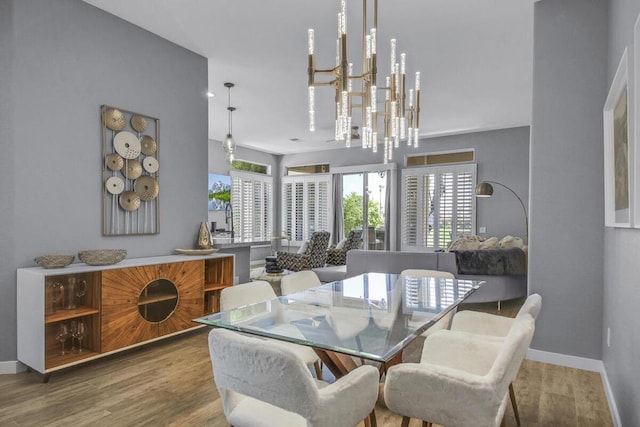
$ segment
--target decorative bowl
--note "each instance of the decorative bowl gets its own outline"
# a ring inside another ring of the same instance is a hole
[[[46,255],[39,256],[35,258],[36,264],[43,268],[47,269],[58,268],[62,268],[67,266],[73,262],[75,258],[75,255],[62,255],[48,254]]]
[[[78,254],[78,258],[83,262],[89,265],[109,265],[118,263],[125,259],[127,255],[127,249],[103,249],[101,250],[90,250],[80,251]]]
[[[212,254],[218,252],[219,248],[197,249],[186,249],[178,248],[174,250],[176,253],[186,255],[205,255]]]

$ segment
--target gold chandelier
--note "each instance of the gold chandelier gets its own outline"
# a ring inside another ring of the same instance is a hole
[[[361,74],[354,74],[353,65],[347,58],[346,0],[341,0],[338,18],[338,37],[336,47],[336,66],[330,69],[317,69],[315,64],[314,41],[314,29],[308,29],[308,81],[309,103],[309,131],[315,131],[315,86],[333,86],[335,90],[335,140],[345,141],[346,147],[350,147],[352,138],[352,112],[354,108],[361,108],[361,133],[362,147],[377,152],[377,142],[380,137],[384,143],[384,163],[392,159],[393,148],[398,148],[401,140],[406,140],[408,146],[419,147],[419,126],[420,72],[416,72],[414,89],[409,90],[408,104],[405,90],[406,84],[406,54],[401,52],[400,63],[396,62],[396,39],[390,39],[390,71],[383,87],[377,85],[377,42],[376,38],[378,9],[377,0],[373,0],[373,24],[368,31],[367,8],[367,0],[363,0],[362,57],[363,70]],[[384,90],[384,110],[378,110],[378,90]],[[331,75],[333,80],[319,82],[315,80],[317,74]],[[354,81],[360,81],[360,91],[354,90],[353,85]],[[379,132],[379,121],[383,121],[382,136]],[[360,102],[354,102],[359,98]]]

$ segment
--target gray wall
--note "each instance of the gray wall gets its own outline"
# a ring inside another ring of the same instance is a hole
[[[205,198],[207,162],[207,63],[206,59],[78,0],[0,0],[1,71],[0,76],[2,154],[0,158],[1,205],[0,214],[0,361],[16,360],[16,268],[34,265],[33,257],[47,253],[70,253],[93,248],[127,248],[130,258],[170,254],[175,247],[189,247],[193,244],[199,222],[208,215]],[[151,236],[107,237],[101,236],[101,104],[108,104],[160,118],[160,234]]]
[[[532,348],[595,359],[601,359],[602,322],[603,214],[603,153],[602,108],[606,95],[605,89],[607,52],[607,3],[600,0],[541,0],[534,5],[534,58],[531,142],[529,281],[530,292],[541,293],[544,307],[537,322]]]
[[[636,315],[640,304],[640,286],[638,286],[640,250],[640,230],[606,228],[604,235],[604,283],[603,360],[622,423],[626,426],[640,425],[640,386],[637,380],[640,376],[640,365],[637,358],[640,353],[640,337],[637,332],[640,328],[640,318]],[[607,89],[612,81],[624,48],[629,46],[629,75],[631,80],[634,73],[634,59],[637,64],[640,58],[634,58],[633,49],[633,28],[640,11],[640,3],[636,0],[611,0],[609,7],[609,47]],[[611,329],[610,348],[606,342],[606,329]],[[634,88],[634,81],[629,81],[629,87]],[[636,106],[635,115],[637,121],[639,111]],[[635,140],[636,148],[640,146],[640,141]],[[640,71],[635,69],[637,75]]]
[[[394,161],[400,171],[404,166],[404,155],[475,148],[478,167],[478,181],[491,180],[505,184],[514,190],[523,200],[526,207],[528,198],[529,160],[529,127],[524,127],[514,128],[442,137],[422,139],[418,149],[402,147],[394,152]],[[515,197],[505,189],[495,185],[493,198],[487,199],[479,199],[477,206],[477,226],[487,226],[486,236],[502,237],[509,235],[525,236],[524,214],[521,206]],[[280,167],[280,175],[285,175],[287,167],[308,164],[329,163],[331,167],[340,167],[382,163],[382,152],[374,153],[353,146],[349,149],[328,150],[320,152],[284,155]],[[396,190],[400,195],[401,187],[400,172],[398,172],[398,185]],[[398,228],[402,218],[398,215]],[[399,240],[396,247],[400,248]]]

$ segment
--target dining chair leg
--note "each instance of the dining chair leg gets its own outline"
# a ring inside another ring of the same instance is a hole
[[[369,414],[368,418],[370,422],[371,427],[377,427],[377,421],[375,413],[375,409]]]
[[[318,380],[323,380],[322,375],[322,369],[319,361],[315,361],[317,362],[314,362],[314,365],[316,376]]]
[[[509,390],[510,398],[514,413],[517,425],[519,426],[521,425],[520,420],[517,404],[514,390],[512,382],[509,386]]]
[[[427,421],[423,421],[423,427],[432,427],[432,423]]]
[[[506,416],[503,416],[500,426],[501,427],[506,427]]]
[[[410,419],[411,418],[407,416],[403,416],[401,424],[401,427],[408,427],[409,425]]]

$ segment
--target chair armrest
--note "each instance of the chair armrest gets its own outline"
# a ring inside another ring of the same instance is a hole
[[[448,367],[422,363],[405,363],[391,367],[388,371],[384,389],[384,397],[387,407],[394,412],[411,417],[438,423],[448,423],[454,419],[461,425],[481,425],[485,426],[496,425],[495,420],[499,422],[502,416],[507,396],[506,390],[498,392],[485,377]]]
[[[378,369],[370,365],[365,365],[357,368],[326,387],[319,389],[320,405],[316,414],[320,425],[356,425],[373,411],[378,397],[379,374]]]

